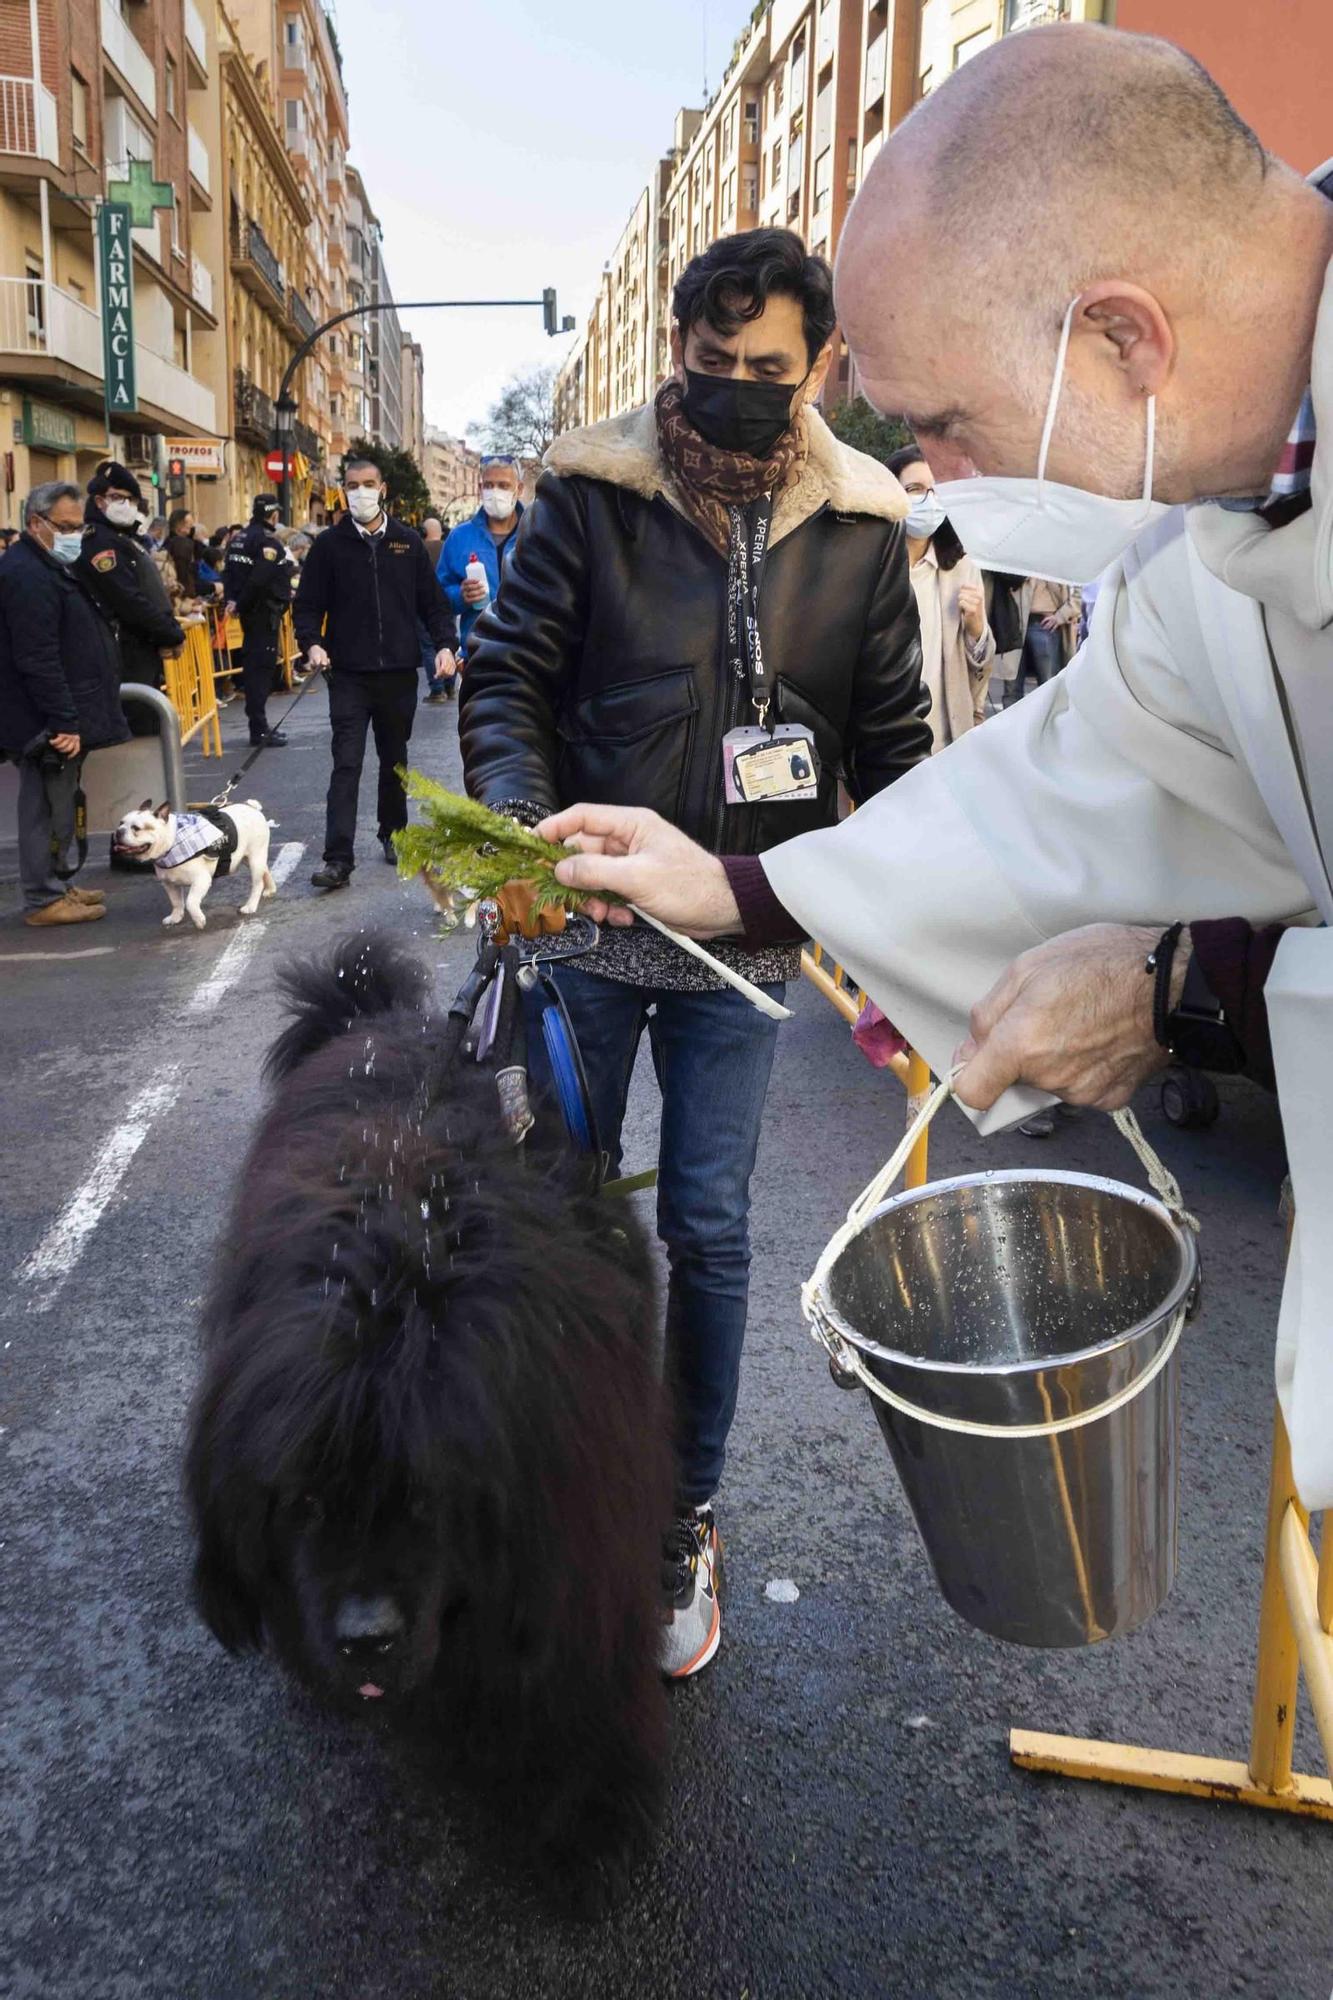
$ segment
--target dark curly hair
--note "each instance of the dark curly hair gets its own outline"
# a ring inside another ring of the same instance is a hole
[[[683,340],[700,319],[725,337],[762,315],[770,296],[787,296],[800,303],[808,358],[811,366],[832,335],[836,320],[831,269],[824,257],[808,254],[801,238],[791,230],[767,227],[720,238],[688,264],[673,289],[672,310]]]
[[[951,571],[966,552],[952,524],[947,517],[932,538],[937,564],[941,571]],[[919,462],[928,464],[925,453],[914,443],[896,450],[884,461],[895,477],[899,477],[908,465]]]

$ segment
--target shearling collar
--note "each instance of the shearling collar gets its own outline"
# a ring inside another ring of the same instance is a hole
[[[774,545],[827,505],[836,512],[867,515],[891,521],[903,519],[909,510],[908,499],[896,478],[882,464],[838,441],[817,411],[807,408],[803,419],[807,426],[808,452],[798,483],[778,496],[770,541]],[[559,435],[542,460],[546,469],[562,477],[577,475],[601,480],[651,499],[660,494],[680,512],[684,510],[658,448],[655,410],[651,403],[621,416]]]

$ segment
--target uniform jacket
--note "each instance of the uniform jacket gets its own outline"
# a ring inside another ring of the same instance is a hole
[[[1317,325],[1311,377],[1318,434],[1309,509],[1277,528],[1255,514],[1204,504],[1171,511],[1102,580],[1087,642],[1066,672],[913,773],[837,831],[818,833],[764,858],[771,887],[940,1072],[968,1030],[968,1011],[1023,949],[1095,920],[1149,925],[1238,916],[1258,924],[1333,924],[1333,265]],[[1266,995],[1298,1222],[1283,1309],[1277,1373],[1301,1496],[1310,1509],[1333,1505],[1333,1230],[1333,930],[1292,929],[1282,941]],[[981,1120],[985,1130],[1005,1126],[1033,1103],[1033,1093],[1013,1091]],[[884,923],[886,869],[892,867],[892,925]]]
[[[981,573],[973,559],[963,555],[951,570],[940,569],[932,547],[928,547],[921,561],[912,567],[911,577],[922,619],[923,638],[929,626],[929,613],[923,606],[923,593],[931,592],[937,606],[940,648],[933,658],[923,649],[923,682],[931,697],[930,723],[934,748],[938,750],[983,720],[995,643],[987,623],[975,663],[967,650],[958,598],[960,587],[967,585],[983,588]]]
[[[227,599],[235,604],[237,615],[243,622],[251,618],[276,625],[293,598],[294,570],[282,541],[259,522],[251,522],[243,537],[236,537],[228,551],[225,567],[225,587]]]
[[[464,604],[461,591],[467,564],[475,553],[485,567],[490,591],[490,602],[494,603],[500,596],[504,563],[513,547],[525,509],[521,501],[517,507],[518,522],[501,546],[492,535],[484,508],[479,508],[471,520],[454,528],[444,542],[435,572],[453,611],[460,622],[461,643],[465,648],[475,623],[485,608]]]
[[[717,853],[754,853],[835,818],[839,770],[856,798],[869,798],[929,753],[917,616],[907,569],[903,491],[886,468],[840,444],[814,412],[807,413],[809,449],[800,480],[776,501],[758,607],[765,659],[775,680],[776,719],[810,728],[822,766],[817,800],[761,806],[727,806],[722,791],[722,737],[732,727],[755,720],[748,687],[723,662],[727,561],[683,513],[658,450],[654,409],[649,405],[625,417],[558,437],[506,571],[503,597],[476,625],[460,700],[460,732],[468,790],[488,804],[521,799],[550,807],[582,800],[653,807]]]
[[[425,626],[437,650],[458,645],[456,624],[420,537],[411,528],[391,517],[380,537],[367,538],[346,514],[316,537],[302,567],[295,608],[296,637],[302,652],[322,643],[336,672],[419,671],[421,655],[417,619]]]
[[[161,651],[173,651],[184,645],[184,633],[172,612],[169,597],[151,550],[140,542],[133,530],[114,527],[90,498],[85,511],[84,547],[75,569],[111,618],[119,639],[124,680],[155,686],[163,684]]]
[[[0,565],[0,750],[13,758],[42,731],[79,734],[85,750],[125,741],[130,734],[120,705],[121,659],[111,621],[74,568],[62,565],[25,531]]]

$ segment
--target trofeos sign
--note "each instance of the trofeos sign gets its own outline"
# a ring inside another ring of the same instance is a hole
[[[167,438],[163,441],[168,460],[181,459],[186,474],[192,476],[217,477],[225,473],[225,440],[213,438]]]
[[[109,417],[131,415],[137,407],[134,355],[131,210],[127,203],[105,202],[98,212],[99,275],[103,323],[105,402]]]

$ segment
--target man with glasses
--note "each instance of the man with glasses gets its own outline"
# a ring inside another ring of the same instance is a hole
[[[483,457],[480,472],[480,505],[474,517],[454,529],[443,544],[436,573],[451,606],[461,622],[461,644],[466,651],[471,632],[483,610],[499,602],[504,564],[514,542],[525,510],[521,500],[522,470],[519,460],[512,455],[498,454]],[[487,579],[468,578],[467,569],[472,560],[480,560]]]
[[[25,530],[0,567],[0,753],[19,764],[18,827],[19,867],[27,925],[41,927],[99,920],[105,913],[103,894],[74,887],[63,873],[63,857],[73,835],[82,759],[88,750],[126,740],[129,734],[119,700],[121,660],[111,620],[74,571],[83,547],[82,495],[75,485],[55,481],[34,488],[25,507]]]

